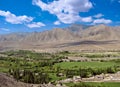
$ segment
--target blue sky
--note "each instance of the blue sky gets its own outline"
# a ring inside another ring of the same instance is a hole
[[[0,34],[15,32],[28,32],[39,31],[48,30],[53,28],[60,27],[60,28],[68,26],[71,24],[79,23],[80,24],[87,24],[91,25],[102,24],[112,25],[110,26],[120,25],[120,0],[0,0]]]

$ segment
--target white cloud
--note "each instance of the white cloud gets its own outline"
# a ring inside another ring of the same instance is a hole
[[[111,20],[102,18],[103,19],[95,19],[93,22],[93,24],[108,24],[113,22]]]
[[[60,25],[61,24],[60,21],[56,21],[55,20],[54,25]]]
[[[93,7],[91,2],[88,0],[54,0],[54,1],[47,4],[43,2],[41,1],[43,0],[33,0],[33,5],[36,5],[40,7],[43,11],[47,11],[52,14],[56,15],[60,22],[62,22],[68,24],[73,23],[79,21],[83,20],[82,19],[79,15],[80,12],[86,12]]]
[[[17,15],[10,13],[12,12],[6,11],[4,11],[0,10],[0,16],[6,17],[5,18],[5,20],[10,23],[13,24],[21,24],[26,22],[30,22],[34,19],[31,17],[29,17],[25,15],[21,16],[15,16]]]
[[[93,17],[98,18],[100,18],[104,16],[104,15],[100,13],[98,14],[93,16]]]
[[[81,20],[81,19],[79,15],[67,14],[61,13],[57,15],[57,16],[59,20],[60,21],[66,24],[76,23],[74,22]]]
[[[34,22],[30,24],[27,24],[27,27],[32,28],[39,28],[45,26],[46,26],[46,25],[40,22]]]
[[[7,32],[10,31],[8,28],[0,28],[0,30],[7,31]]]
[[[85,22],[92,22],[93,20],[91,16],[90,17],[86,17],[82,18],[82,21]]]

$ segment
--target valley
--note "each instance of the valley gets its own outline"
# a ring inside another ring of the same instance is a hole
[[[33,51],[30,51],[21,50],[17,51],[11,51],[1,52],[0,55],[0,72],[2,73],[6,73],[7,75],[7,76],[15,78],[18,81],[24,82],[24,84],[27,83],[35,85],[36,84],[42,84],[46,83],[47,84],[49,83],[54,84],[58,84],[62,87],[65,85],[70,83],[73,82],[73,84],[77,83],[90,82],[120,82],[120,72],[119,74],[120,68],[120,62],[119,64],[120,58],[120,51],[102,52],[74,52],[64,51],[53,53],[37,53]],[[77,61],[74,57],[77,57],[78,59]],[[110,79],[111,77],[115,79]],[[71,86],[69,87],[73,87],[75,86]],[[71,58],[72,56],[72,60]],[[117,75],[117,79],[116,77]],[[94,76],[94,80],[93,78]]]
[[[0,0],[0,87],[120,87],[120,0]]]
[[[13,82],[9,81],[8,80],[7,86],[2,82],[2,87],[7,87],[12,87],[13,83],[17,86],[18,84],[18,87],[22,85],[26,87],[81,87],[113,87],[108,84],[114,85],[114,87],[118,87],[120,83],[120,43],[119,27],[112,27],[104,25],[89,26],[77,25],[73,25],[64,29],[60,29],[58,28],[47,31],[42,32],[24,33],[16,33],[12,34],[0,35],[0,73],[2,77],[0,77],[6,80],[12,79]],[[12,86],[8,86],[10,84]]]

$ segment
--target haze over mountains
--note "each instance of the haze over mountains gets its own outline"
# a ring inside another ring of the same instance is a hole
[[[54,44],[57,43],[57,44],[60,43],[72,43],[84,41],[113,41],[113,42],[120,41],[120,27],[112,27],[108,26],[101,24],[103,25],[97,25],[93,26],[83,25],[75,24],[73,25],[72,25],[66,28],[62,29],[58,28],[47,31],[41,32],[25,33],[15,33],[4,35],[0,35],[0,46],[3,47],[17,47],[22,45],[22,47],[23,47],[29,44],[29,47],[33,47],[32,46],[37,44],[38,45],[48,43]],[[87,42],[89,43],[91,42]]]

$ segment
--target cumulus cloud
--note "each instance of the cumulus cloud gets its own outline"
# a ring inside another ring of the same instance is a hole
[[[60,21],[56,21],[55,20],[54,25],[60,25],[61,24]]]
[[[102,18],[103,19],[95,19],[93,22],[93,24],[108,24],[113,22],[111,20]]]
[[[93,16],[93,17],[98,18],[100,18],[104,16],[104,15],[100,13],[98,14]]]
[[[27,27],[32,28],[39,28],[45,26],[46,26],[46,25],[40,22],[34,22],[30,24],[27,24]]]
[[[47,11],[52,14],[55,15],[56,15],[60,22],[68,24],[73,23],[79,21],[83,20],[82,19],[79,15],[80,12],[86,12],[93,7],[91,2],[88,0],[54,0],[54,1],[47,4],[48,3],[45,3],[41,0],[33,0],[33,5],[39,6],[43,11]]]
[[[5,18],[5,20],[10,23],[13,24],[21,24],[26,22],[30,22],[34,19],[31,17],[29,17],[25,15],[21,16],[15,16],[17,15],[10,13],[12,12],[6,11],[4,11],[0,10],[0,16],[6,17]]]
[[[90,17],[86,17],[82,18],[82,22],[92,22],[93,20],[91,16]]]

